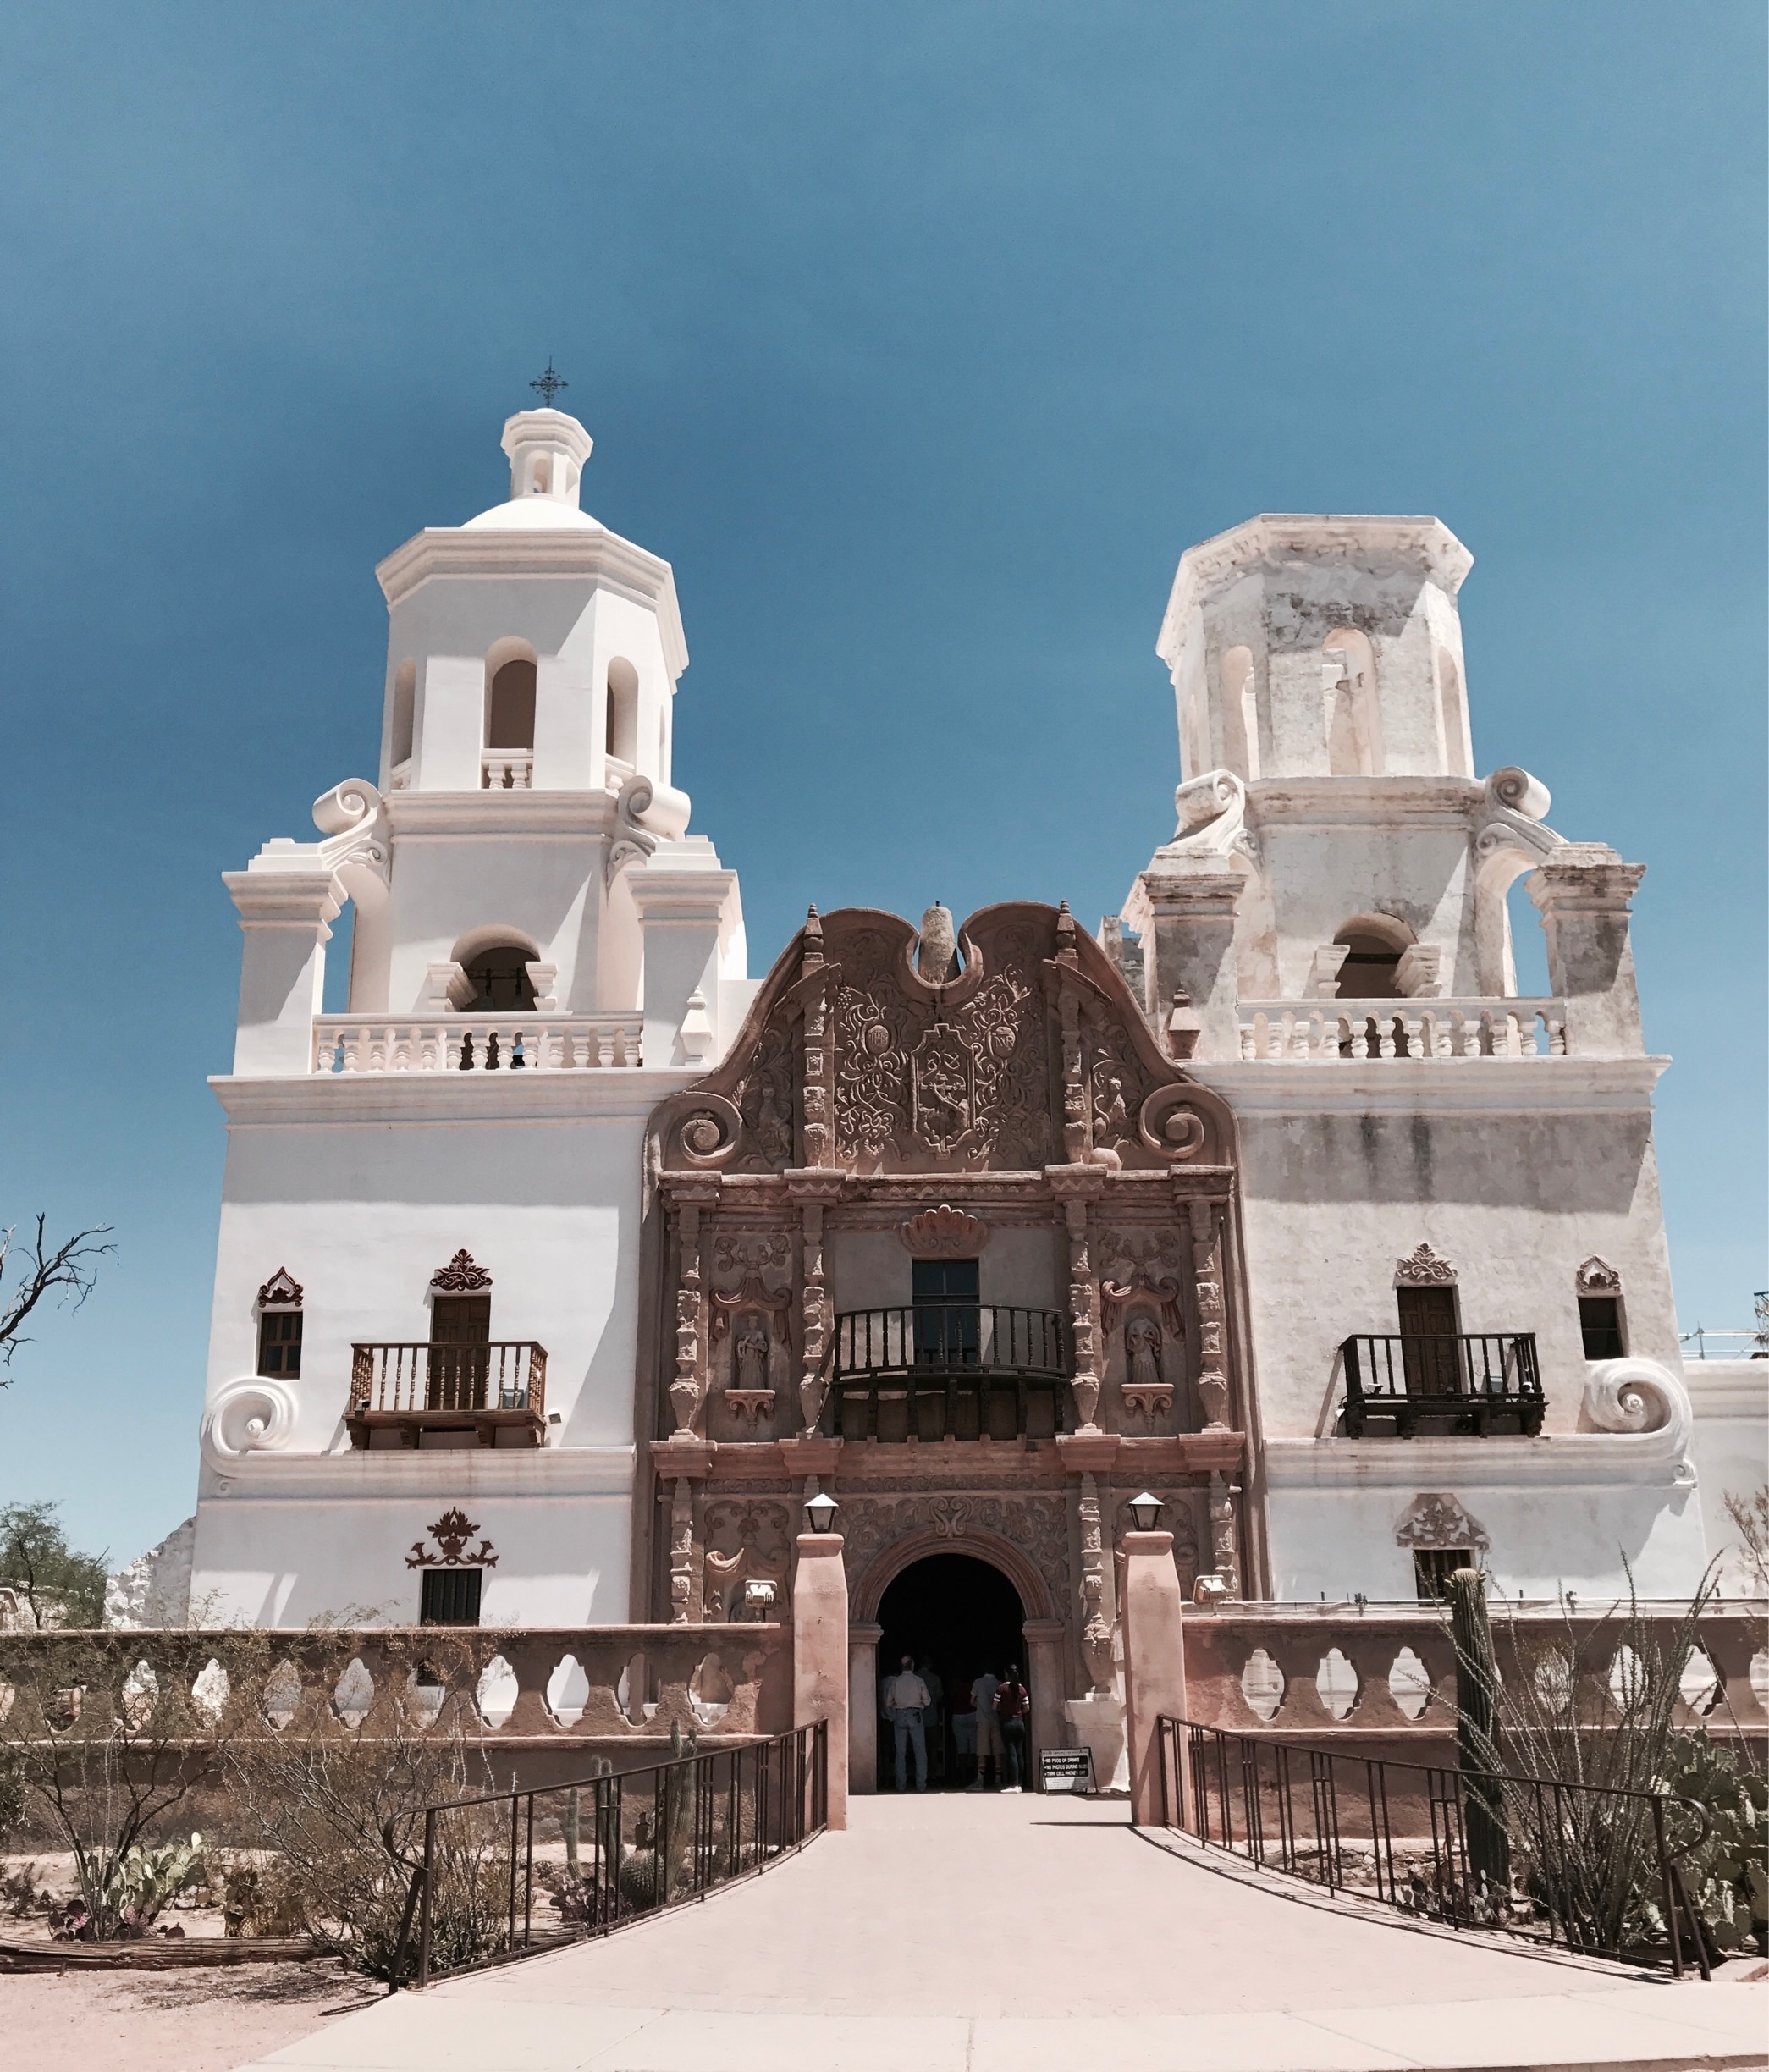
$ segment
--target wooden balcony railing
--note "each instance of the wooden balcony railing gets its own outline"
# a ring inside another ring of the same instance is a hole
[[[1411,1437],[1421,1428],[1484,1436],[1500,1428],[1534,1436],[1540,1431],[1545,1406],[1534,1334],[1404,1334],[1352,1336],[1341,1345],[1347,1386],[1342,1410],[1347,1436],[1362,1437],[1370,1419],[1389,1421],[1396,1436]]]
[[[831,1418],[835,1433],[846,1438],[891,1440],[1050,1438],[1064,1428],[1065,1393],[1071,1372],[1064,1320],[1058,1313],[999,1305],[943,1302],[837,1314],[831,1382]]]
[[[394,1443],[416,1447],[426,1434],[471,1433],[481,1446],[540,1445],[544,1438],[546,1351],[535,1342],[494,1342],[475,1344],[406,1342],[355,1344],[347,1424],[355,1447],[369,1447],[377,1434],[392,1435]]]

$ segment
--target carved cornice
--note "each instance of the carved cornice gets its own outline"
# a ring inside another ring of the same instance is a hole
[[[1417,1550],[1469,1551],[1484,1554],[1491,1550],[1491,1538],[1485,1529],[1452,1495],[1429,1491],[1415,1496],[1394,1531],[1396,1544],[1402,1548]]]
[[[1452,1263],[1434,1251],[1428,1243],[1422,1242],[1412,1254],[1396,1261],[1395,1277],[1397,1286],[1436,1286],[1454,1285],[1458,1278],[1457,1270]]]
[[[303,1286],[294,1281],[285,1268],[280,1267],[257,1291],[257,1303],[260,1308],[290,1309],[302,1307]]]
[[[944,1204],[936,1208],[923,1211],[899,1225],[898,1234],[902,1243],[915,1256],[929,1259],[958,1259],[975,1257],[987,1243],[991,1234],[989,1226],[978,1217]]]
[[[467,1250],[462,1248],[455,1254],[447,1265],[438,1269],[432,1276],[430,1287],[433,1292],[449,1293],[478,1292],[491,1287],[493,1279],[489,1271],[478,1265]]]
[[[458,1507],[452,1507],[427,1529],[427,1536],[436,1542],[437,1551],[430,1551],[423,1540],[415,1541],[405,1563],[408,1568],[491,1568],[497,1565],[499,1558],[489,1540],[482,1537],[477,1550],[468,1550],[467,1543],[481,1529]]]

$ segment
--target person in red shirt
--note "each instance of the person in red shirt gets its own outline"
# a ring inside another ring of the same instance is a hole
[[[995,1695],[995,1710],[1000,1728],[1007,1780],[1002,1787],[1004,1793],[1021,1792],[1027,1757],[1027,1722],[1030,1696],[1019,1679],[1018,1665],[1011,1664]]]

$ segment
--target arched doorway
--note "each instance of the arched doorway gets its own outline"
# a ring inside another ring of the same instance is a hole
[[[951,1723],[954,1710],[963,1706],[973,1679],[987,1667],[1000,1675],[1009,1663],[1017,1664],[1026,1680],[1025,1609],[1020,1594],[1006,1573],[985,1560],[956,1552],[939,1552],[911,1562],[886,1587],[879,1605],[879,1636],[877,1651],[879,1689],[907,1654],[929,1664],[940,1684],[934,1717],[929,1724],[929,1788],[961,1788],[974,1777],[974,1763],[960,1757]],[[877,1776],[881,1789],[894,1786],[894,1740],[875,1691],[879,1735]]]

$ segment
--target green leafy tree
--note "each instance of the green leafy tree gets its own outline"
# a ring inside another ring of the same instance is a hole
[[[96,1628],[102,1624],[107,1555],[81,1553],[70,1546],[53,1502],[10,1505],[0,1509],[0,1586],[10,1587],[26,1601],[39,1627]]]

